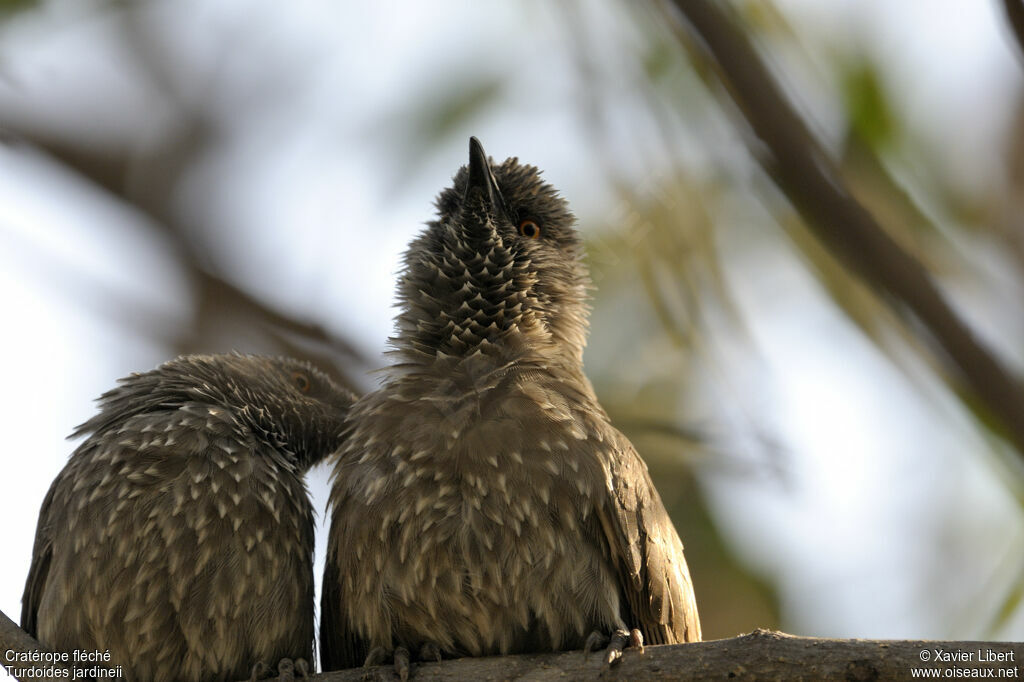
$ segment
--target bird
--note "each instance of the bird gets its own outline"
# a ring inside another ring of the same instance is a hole
[[[296,668],[307,671],[314,652],[314,513],[302,475],[339,446],[346,413],[355,397],[308,363],[292,359],[233,354],[183,355],[146,372],[131,374],[99,398],[99,411],[68,438],[87,436],[55,478],[41,506],[30,567],[23,596],[22,627],[45,646],[57,651],[110,651],[107,665],[132,682],[215,682],[255,678],[276,663],[284,680]]]
[[[392,662],[403,680],[410,674],[410,660],[602,648],[606,666],[616,664],[625,648],[701,640],[695,595],[680,539],[639,454],[625,436],[613,427],[583,369],[591,287],[582,244],[567,203],[536,169],[513,158],[495,164],[475,137],[470,139],[469,161],[436,200],[437,216],[409,245],[397,286],[398,315],[380,387],[356,400],[347,417],[346,439],[334,458],[329,508],[331,518],[321,600],[321,668],[327,670]]]

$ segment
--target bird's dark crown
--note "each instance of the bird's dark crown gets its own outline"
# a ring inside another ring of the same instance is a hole
[[[129,419],[137,415],[162,411],[172,411],[190,403],[222,408],[231,412],[240,427],[245,427],[275,447],[293,453],[302,467],[312,466],[340,444],[343,421],[354,396],[338,386],[325,374],[308,363],[289,358],[273,358],[232,353],[219,355],[183,355],[147,372],[133,374],[120,380],[119,386],[101,395],[99,413],[76,429],[72,437],[119,428]]]
[[[408,362],[430,361],[438,355],[463,356],[477,352],[506,354],[522,349],[573,364],[580,363],[586,334],[586,292],[589,285],[581,241],[573,226],[575,219],[568,206],[553,187],[541,180],[539,169],[512,158],[494,165],[475,138],[470,139],[470,163],[459,170],[452,186],[441,193],[437,201],[438,216],[410,246],[405,257],[405,269],[398,288],[402,311],[398,318],[398,336],[391,341]]]

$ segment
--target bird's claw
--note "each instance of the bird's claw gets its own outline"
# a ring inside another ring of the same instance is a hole
[[[402,682],[407,682],[410,672],[410,657],[408,649],[404,647],[397,647],[394,651],[394,669],[396,674]]]
[[[617,629],[613,631],[610,637],[598,631],[594,631],[587,637],[584,647],[585,657],[591,652],[600,649],[605,649],[604,663],[605,667],[610,667],[619,661],[625,648],[637,648],[641,654],[644,650],[642,633],[636,628],[629,631],[622,629]]]
[[[622,655],[623,650],[629,641],[630,633],[622,629],[616,629],[611,635],[605,654],[604,661],[605,665],[609,667],[619,661]]]
[[[310,670],[307,661],[302,658],[295,659],[283,658],[277,663],[278,675],[277,682],[295,682],[297,678],[305,679],[309,679],[310,675]]]
[[[440,662],[442,659],[442,654],[438,645],[433,642],[426,642],[421,647],[419,651],[419,660],[424,661]]]
[[[371,649],[364,661],[364,667],[369,667],[385,664],[392,661],[395,673],[402,682],[406,682],[409,678],[410,672],[410,657],[409,650],[404,647],[397,647],[391,650],[378,646]]]
[[[369,667],[383,664],[391,660],[392,660],[393,655],[392,651],[379,646],[371,648],[364,661],[364,667]]]
[[[630,639],[628,647],[638,649],[638,653],[643,654],[645,650],[644,647],[644,640],[642,632],[636,628],[630,630]]]
[[[270,671],[269,667],[262,661],[258,661],[253,666],[250,677],[248,682],[256,682],[266,676]]]
[[[591,652],[600,649],[602,649],[608,644],[609,638],[601,632],[595,630],[590,633],[585,642],[584,649],[584,654],[586,658]]]
[[[295,664],[291,659],[283,658],[278,663],[278,682],[295,682]]]

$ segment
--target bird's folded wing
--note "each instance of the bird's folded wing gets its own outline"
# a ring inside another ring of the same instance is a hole
[[[614,448],[609,464],[607,484],[608,499],[598,510],[600,521],[614,558],[619,567],[620,585],[629,607],[632,620],[627,626],[640,629],[647,643],[658,644],[698,641],[702,638],[693,589],[681,542],[648,473],[646,466],[627,439],[617,432],[608,440]]]
[[[52,544],[50,512],[55,492],[60,480],[59,477],[51,486],[45,498],[41,508],[32,555],[32,560],[22,599],[21,626],[28,634],[38,638],[38,611],[47,579],[52,555]]]
[[[362,666],[368,653],[369,646],[350,626],[343,610],[337,553],[338,549],[331,541],[326,557],[324,575],[322,585],[320,634],[320,659],[322,672]]]

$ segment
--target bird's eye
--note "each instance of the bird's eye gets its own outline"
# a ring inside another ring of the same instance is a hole
[[[299,372],[293,372],[292,375],[293,383],[300,392],[307,393],[311,387],[311,383],[309,378],[305,373]]]
[[[538,239],[541,234],[541,228],[534,220],[523,220],[519,225],[518,232],[524,237],[531,239]]]

